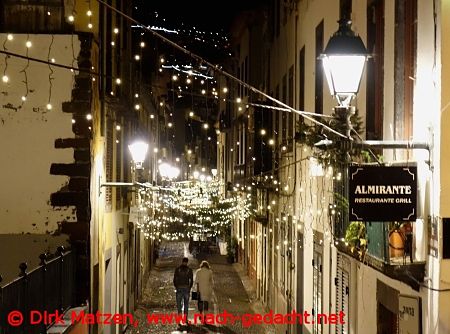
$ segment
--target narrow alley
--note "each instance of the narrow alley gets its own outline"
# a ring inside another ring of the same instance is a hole
[[[244,328],[240,321],[229,321],[226,325],[194,324],[189,327],[179,327],[176,323],[162,325],[162,321],[157,324],[148,324],[147,315],[158,314],[176,314],[175,290],[172,281],[175,268],[181,263],[181,259],[186,255],[189,259],[189,267],[195,271],[202,260],[207,260],[210,264],[213,271],[214,291],[217,300],[210,308],[210,313],[219,314],[225,311],[237,318],[244,314],[253,314],[263,312],[258,303],[252,303],[250,286],[245,281],[245,277],[239,275],[240,269],[238,264],[228,264],[225,256],[217,254],[208,254],[200,253],[195,259],[189,252],[187,243],[177,242],[179,243],[168,243],[161,245],[159,257],[154,268],[151,272],[141,301],[134,315],[139,320],[139,326],[135,328],[129,327],[126,334],[195,333],[201,334],[210,333],[237,334],[244,333],[275,333],[275,326],[263,325],[254,325]],[[198,313],[196,301],[190,300],[189,315],[190,322],[194,322],[194,314]]]

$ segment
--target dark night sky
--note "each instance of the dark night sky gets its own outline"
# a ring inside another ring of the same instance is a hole
[[[134,1],[134,5],[139,7],[137,13],[144,24],[152,24],[155,18],[154,13],[156,11],[160,14],[160,18],[163,17],[167,19],[168,25],[174,24],[178,25],[182,22],[186,25],[194,26],[203,29],[213,31],[227,30],[228,26],[231,22],[233,18],[239,11],[251,8],[255,5],[259,4],[263,4],[268,0],[229,0],[225,1],[209,0],[140,0]]]

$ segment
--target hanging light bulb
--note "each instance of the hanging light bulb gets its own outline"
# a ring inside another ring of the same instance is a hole
[[[9,82],[9,77],[7,75],[3,75],[2,77],[2,81],[5,83]]]
[[[27,48],[30,48],[32,46],[32,42],[30,41],[26,41],[25,45],[26,45]]]
[[[8,34],[7,36],[7,40],[10,41],[14,40],[13,39],[13,35],[12,34]]]
[[[87,11],[87,16],[92,16],[92,11],[90,10]]]
[[[74,22],[74,16],[73,15],[69,15],[68,18],[69,22]]]
[[[47,110],[51,110],[52,108],[52,106],[49,102],[46,106]]]

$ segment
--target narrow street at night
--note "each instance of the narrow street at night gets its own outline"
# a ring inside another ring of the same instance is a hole
[[[0,0],[0,334],[450,334],[450,0]]]
[[[154,268],[151,272],[135,315],[140,320],[137,328],[129,327],[125,334],[163,334],[170,333],[174,334],[183,332],[203,334],[209,333],[232,334],[247,333],[270,334],[275,333],[274,325],[267,324],[263,326],[255,325],[243,329],[241,321],[237,321],[233,324],[216,325],[208,324],[192,324],[188,330],[175,324],[148,324],[147,315],[154,314],[171,314],[176,312],[175,292],[172,281],[175,268],[181,263],[181,258],[188,255],[190,267],[195,270],[202,260],[207,260],[211,265],[214,277],[214,291],[216,300],[208,313],[217,314],[226,311],[234,316],[240,316],[244,314],[262,314],[264,311],[261,304],[253,300],[254,292],[240,266],[236,264],[229,264],[225,256],[215,253],[201,253],[195,258],[189,253],[187,241],[161,244],[160,256],[157,260]],[[194,322],[194,314],[198,313],[197,302],[190,300],[189,321]]]

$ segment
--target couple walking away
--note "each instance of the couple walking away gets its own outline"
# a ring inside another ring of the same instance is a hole
[[[192,287],[194,286],[198,296],[198,309],[200,313],[209,310],[209,305],[212,300],[213,292],[213,278],[212,271],[208,262],[206,261],[202,261],[199,268],[195,273],[195,278],[192,270],[188,265],[188,258],[183,258],[180,266],[175,269],[173,283],[176,289],[176,301],[178,314],[184,313],[187,321],[188,317],[188,313],[190,294]]]

